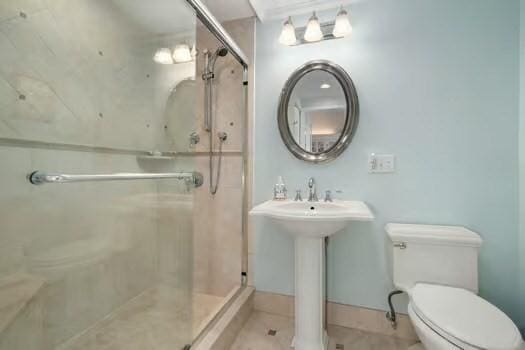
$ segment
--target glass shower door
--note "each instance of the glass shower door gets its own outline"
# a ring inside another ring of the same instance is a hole
[[[32,171],[76,175],[98,175],[124,172],[136,175],[195,171],[196,163],[193,157],[178,157],[173,151],[195,147],[190,136],[196,128],[196,100],[194,47],[196,39],[196,15],[184,0],[48,0],[44,1],[3,1],[0,9],[0,350],[95,349],[181,349],[193,341],[193,220],[195,188],[191,182],[176,178],[31,184],[27,177]]]

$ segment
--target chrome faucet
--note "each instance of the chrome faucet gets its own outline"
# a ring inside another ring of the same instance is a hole
[[[317,197],[315,181],[313,177],[311,177],[308,181],[309,194],[308,199],[309,202],[316,202],[318,201],[318,197]]]

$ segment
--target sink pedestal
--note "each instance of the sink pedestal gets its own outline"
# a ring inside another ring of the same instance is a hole
[[[328,341],[325,325],[325,238],[343,229],[352,221],[371,221],[374,217],[367,205],[359,201],[310,202],[294,201],[267,201],[255,207],[250,211],[250,215],[264,217],[276,223],[282,231],[293,236],[295,243],[295,336],[292,345],[297,350],[326,350]]]
[[[326,350],[328,341],[325,325],[325,241],[324,237],[300,237],[296,236],[295,238],[295,337],[292,345],[297,350]]]

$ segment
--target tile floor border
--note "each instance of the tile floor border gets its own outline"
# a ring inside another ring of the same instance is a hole
[[[386,335],[408,340],[418,340],[417,336],[408,316],[409,315],[397,313],[398,321],[397,329],[394,330],[385,316],[385,311],[337,303],[329,302],[327,306],[327,311],[328,323],[333,325]],[[272,314],[289,317],[294,317],[294,297],[291,296],[259,291],[256,291],[254,298],[254,309],[260,311]]]

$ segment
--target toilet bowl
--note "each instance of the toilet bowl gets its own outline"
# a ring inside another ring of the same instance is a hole
[[[505,315],[502,311],[470,291],[460,288],[422,283],[416,285],[410,292],[410,302],[408,306],[409,317],[421,342],[427,350],[440,350],[453,349],[476,350],[482,349],[499,350],[523,350],[523,341],[519,331],[510,318]]]
[[[417,334],[426,350],[464,349],[469,350],[525,350],[521,334],[510,318],[495,306],[478,296],[478,256],[482,241],[481,237],[476,233],[463,227],[405,224],[388,224],[385,229],[391,242],[391,257],[393,283],[396,287],[409,295],[408,313]]]

